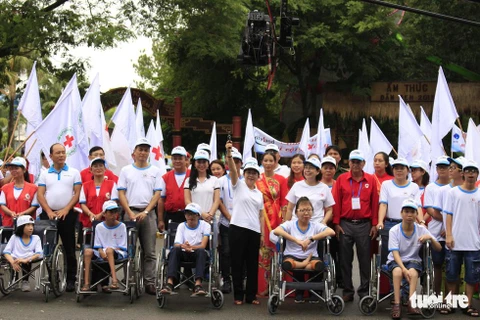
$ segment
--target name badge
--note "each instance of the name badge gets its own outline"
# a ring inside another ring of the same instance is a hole
[[[356,197],[354,198],[352,198],[352,209],[355,210],[359,210],[361,209],[360,198]]]

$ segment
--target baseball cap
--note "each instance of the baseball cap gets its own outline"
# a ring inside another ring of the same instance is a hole
[[[179,155],[187,157],[185,156],[187,156],[187,152],[185,148],[181,146],[176,146],[178,147],[173,148],[171,152],[171,155]]]
[[[238,159],[242,161],[243,161],[243,158],[241,153],[237,151],[232,150],[232,156],[234,159]]]
[[[210,145],[205,143],[202,143],[198,145],[196,151],[203,150],[208,151],[206,152],[211,153],[211,149]]]
[[[204,150],[197,150],[194,155],[194,160],[205,160],[209,161],[210,157],[208,152]]]
[[[440,165],[444,165],[448,166],[450,165],[449,158],[446,156],[441,156],[437,158],[436,162],[436,166]]]
[[[464,162],[463,169],[464,172],[466,168],[473,168],[477,170],[478,172],[479,168],[477,162],[476,162],[473,160],[467,160]]]
[[[92,161],[91,159],[90,166],[91,168],[95,162],[101,162],[105,165],[106,165],[106,161],[102,158],[98,157],[96,159],[95,157]]]
[[[411,208],[415,210],[419,209],[418,208],[418,204],[412,199],[407,199],[402,202],[402,209],[405,208]]]
[[[273,144],[269,144],[265,146],[265,152],[269,150],[277,152],[279,152],[279,149],[277,145]]]
[[[245,161],[245,163],[256,163],[254,164],[258,165],[258,162],[256,158],[252,157],[248,157]]]
[[[151,147],[151,145],[149,141],[147,140],[149,139],[143,138],[138,138],[136,142],[135,147],[142,145],[149,145],[147,146]]]
[[[314,166],[318,169],[322,168],[321,167],[321,165],[320,160],[319,160],[315,157],[313,157],[304,161],[304,164],[310,164]]]
[[[7,163],[7,166],[23,166],[25,168],[27,167],[25,159],[21,157],[15,157],[11,162]]]
[[[326,163],[330,163],[334,165],[335,167],[337,166],[336,161],[333,157],[329,156],[325,156],[325,158],[324,156],[321,162],[321,166],[322,166]]]
[[[243,168],[244,172],[249,169],[256,170],[260,175],[260,169],[257,163],[253,162],[247,162],[244,166]]]
[[[200,215],[202,210],[199,204],[195,203],[192,202],[185,207],[185,211],[189,211],[194,213],[198,215]]]
[[[452,162],[455,163],[463,168],[463,164],[465,163],[466,159],[462,156],[455,158],[448,158],[449,162],[452,163]]]
[[[36,223],[35,222],[35,221],[31,216],[27,215],[23,215],[19,217],[16,222],[16,226],[19,227],[23,225],[31,223],[32,224]]]
[[[410,166],[410,168],[420,168],[424,170],[425,172],[429,172],[428,165],[425,161],[418,159],[419,160],[414,160]]]
[[[394,160],[391,164],[392,168],[393,167],[396,165],[400,165],[404,166],[408,168],[409,167],[408,162],[405,158],[398,158]]]
[[[110,210],[119,209],[119,208],[118,204],[114,201],[112,200],[107,200],[109,201],[105,201],[102,207],[102,211],[105,212],[108,210]]]
[[[349,155],[349,160],[356,160],[365,161],[364,155],[363,154],[360,150],[356,149],[356,150],[351,151]]]

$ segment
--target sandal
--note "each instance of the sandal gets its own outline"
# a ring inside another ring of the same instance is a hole
[[[161,289],[160,293],[166,295],[166,294],[170,294],[172,293],[174,288],[172,284],[168,283]]]
[[[112,283],[109,287],[110,290],[117,290],[119,289],[118,282],[119,281],[114,281],[116,282],[112,282]]]
[[[86,283],[81,287],[80,291],[90,291],[90,284]]]
[[[206,295],[206,293],[203,288],[202,285],[195,285],[192,296],[202,296]]]
[[[400,319],[401,317],[401,309],[400,304],[393,304],[392,307],[391,311],[391,315],[392,319]]]
[[[479,312],[478,310],[474,308],[471,305],[469,306],[464,310],[464,314],[469,315],[471,317],[479,317]]]
[[[251,301],[246,303],[248,303],[254,305],[260,305],[260,301],[258,300],[253,300]]]
[[[243,303],[243,301],[239,300],[234,300],[234,305],[242,305]]]
[[[110,290],[109,286],[105,285],[106,286],[102,286],[102,292],[105,293],[109,294],[112,293]]]

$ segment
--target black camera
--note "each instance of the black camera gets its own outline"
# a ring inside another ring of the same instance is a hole
[[[238,57],[239,62],[248,65],[264,66],[270,63],[270,55],[273,50],[273,36],[270,18],[267,14],[256,10],[249,13],[246,24]]]

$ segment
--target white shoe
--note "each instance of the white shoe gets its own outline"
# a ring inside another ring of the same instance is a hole
[[[24,292],[30,292],[31,290],[30,284],[29,281],[22,281],[21,290]]]

